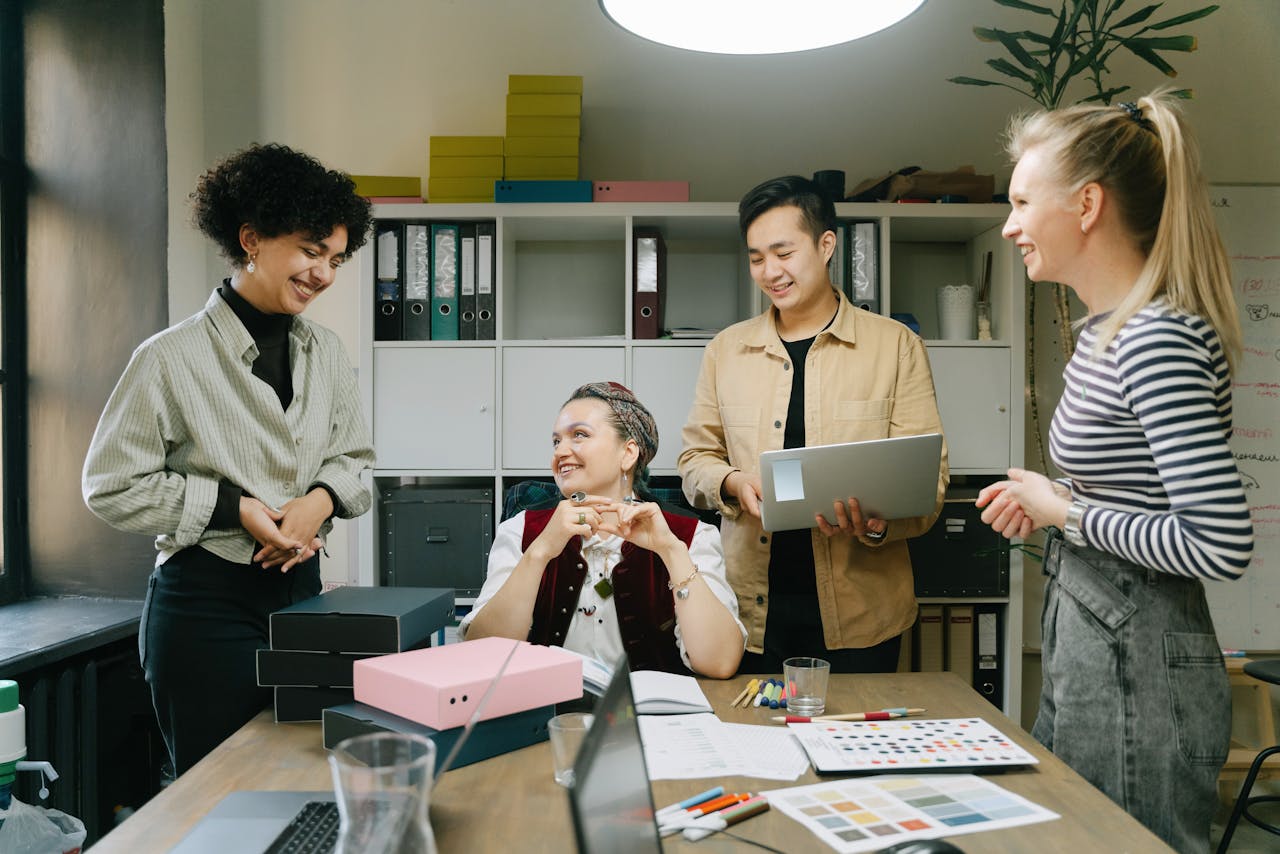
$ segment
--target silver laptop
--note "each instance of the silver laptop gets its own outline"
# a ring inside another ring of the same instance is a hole
[[[574,782],[568,791],[579,854],[661,854],[662,848],[630,683],[628,662],[624,655],[614,666],[614,676],[593,711],[593,722],[579,750],[574,767]]]
[[[835,524],[834,503],[856,497],[865,516],[888,520],[929,515],[934,511],[943,435],[933,434],[770,451],[760,454],[762,493],[761,512],[764,531],[816,528],[815,515],[820,513],[829,522]]]

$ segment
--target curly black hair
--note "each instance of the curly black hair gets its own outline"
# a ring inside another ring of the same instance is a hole
[[[347,255],[351,255],[365,243],[372,223],[370,202],[355,194],[355,184],[347,174],[328,169],[313,157],[280,144],[255,144],[218,162],[201,177],[190,197],[193,201],[193,224],[217,244],[221,254],[236,264],[244,258],[238,231],[246,222],[265,238],[301,232],[313,240],[324,240],[338,224],[345,226],[348,234]]]

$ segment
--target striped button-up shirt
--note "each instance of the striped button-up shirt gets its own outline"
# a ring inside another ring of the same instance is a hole
[[[244,528],[209,528],[221,480],[226,480],[276,509],[318,484],[326,485],[341,502],[336,511],[351,518],[368,511],[372,499],[359,474],[373,465],[374,453],[361,413],[355,375],[335,333],[297,316],[288,335],[294,398],[284,411],[274,390],[250,370],[258,352],[252,337],[216,290],[202,311],[140,344],[107,402],[91,443],[81,479],[85,501],[95,514],[118,529],[156,536],[159,565],[180,550],[197,544],[217,556],[238,563],[250,563],[256,544]],[[332,528],[326,521],[321,536]]]

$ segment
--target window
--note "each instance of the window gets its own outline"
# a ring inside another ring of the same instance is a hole
[[[23,98],[22,4],[0,3],[0,603],[22,598],[27,581],[25,500],[26,466],[25,445],[25,274],[23,261],[25,240],[27,172],[23,152]]]

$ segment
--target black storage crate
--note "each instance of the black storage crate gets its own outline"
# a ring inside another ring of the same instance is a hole
[[[477,597],[485,577],[488,557],[494,534],[494,494],[493,489],[419,486],[397,486],[381,490],[381,585],[389,586],[453,587],[457,597]]]

